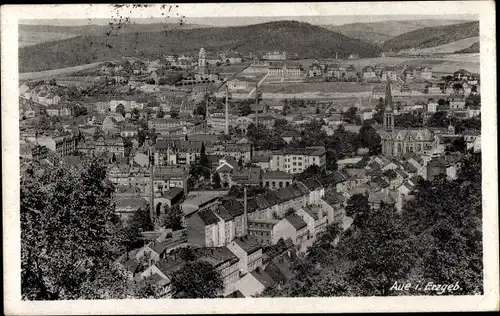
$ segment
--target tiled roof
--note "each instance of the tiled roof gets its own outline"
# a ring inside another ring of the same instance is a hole
[[[206,225],[211,225],[216,223],[220,221],[219,220],[217,216],[209,209],[198,212],[198,215]]]
[[[293,177],[293,175],[283,171],[268,171],[264,173],[263,172],[262,177],[264,179],[292,179]]]
[[[292,214],[285,217],[285,219],[297,230],[299,230],[307,226],[307,223],[301,218],[298,215]]]
[[[251,271],[252,276],[253,276],[266,288],[271,287],[275,282],[271,276],[268,273],[261,269],[259,269],[252,272]]]
[[[240,216],[244,214],[244,205],[239,201],[232,199],[222,200],[222,205],[227,211],[231,216],[235,217]],[[248,203],[247,206],[248,208]]]
[[[254,236],[247,235],[236,239],[233,241],[240,247],[248,254],[250,254],[262,248],[261,244],[258,241]]]

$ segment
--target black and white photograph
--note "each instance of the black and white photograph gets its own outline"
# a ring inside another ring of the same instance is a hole
[[[498,201],[497,184],[495,3],[488,1],[316,3],[113,4],[2,6],[2,171],[4,187],[4,287],[6,314],[97,314],[291,312],[498,310]]]

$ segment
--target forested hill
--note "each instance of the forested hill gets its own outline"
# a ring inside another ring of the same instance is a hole
[[[323,28],[306,23],[291,21],[280,21],[239,27],[209,28],[175,30],[164,32],[127,33],[114,36],[82,36],[70,39],[19,48],[19,58],[20,72],[30,72],[54,69],[101,61],[118,59],[124,56],[157,57],[167,53],[197,53],[202,46],[210,52],[234,50],[243,53],[276,50],[284,50],[290,53],[297,53],[302,58],[326,58],[334,56],[336,52],[339,58],[346,57],[352,53],[358,54],[362,57],[369,57],[376,56],[381,52],[377,46],[330,31]]]
[[[477,42],[467,48],[456,51],[455,53],[459,54],[476,53],[480,53],[480,46],[479,42]]]
[[[323,25],[323,27],[329,30],[340,33],[349,37],[359,39],[373,44],[381,45],[386,41],[399,35],[427,27],[443,26],[445,25],[465,23],[467,21],[461,20],[449,20],[427,19],[421,19],[419,20],[401,20],[361,23],[354,23],[339,25]]]
[[[424,28],[402,34],[386,41],[383,45],[384,52],[389,50],[396,51],[403,49],[432,47],[449,43],[462,39],[479,36],[479,22],[477,21],[464,23],[441,26]]]

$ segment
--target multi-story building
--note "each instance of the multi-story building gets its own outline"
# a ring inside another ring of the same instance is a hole
[[[232,157],[238,161],[241,159],[245,164],[251,161],[252,157],[252,145],[245,143],[227,143],[225,144],[220,144],[211,146],[207,148],[207,152],[213,155],[228,156]]]
[[[438,103],[431,99],[427,105],[427,112],[434,113],[436,112],[438,107]]]
[[[269,64],[269,77],[279,78],[292,79],[300,79],[304,77],[304,71],[302,65],[297,63],[287,62],[274,62]]]
[[[150,129],[154,129],[158,131],[161,130],[166,130],[176,128],[183,126],[186,122],[183,121],[179,119],[169,118],[159,118],[157,119],[149,120],[148,123],[148,128]]]
[[[306,186],[301,183],[297,183],[287,187],[281,188],[277,190],[268,192],[255,197],[254,202],[249,203],[248,212],[248,219],[278,219],[283,218],[287,211],[291,208],[296,209],[307,206],[309,202],[309,191]]]
[[[326,151],[324,146],[317,146],[319,147],[296,148],[286,148],[283,150],[273,152],[270,161],[270,171],[283,171],[294,174],[303,172],[304,170],[313,165],[317,165],[319,168],[326,166]]]
[[[272,52],[268,52],[263,55],[262,54],[262,59],[267,60],[279,61],[280,60],[286,60],[287,58],[287,53],[283,51],[284,52],[276,51],[270,51]]]
[[[72,155],[76,151],[77,145],[77,137],[71,134],[63,134],[65,135],[51,136],[41,136],[36,139],[36,141],[40,146],[44,146],[51,150],[55,152],[61,157]]]
[[[116,158],[117,157],[124,157],[125,155],[125,145],[122,138],[116,138],[106,139],[102,137],[101,137],[94,142],[94,150],[96,153],[100,153],[100,152],[104,153],[108,152],[114,154]]]
[[[241,274],[246,274],[252,272],[258,268],[262,268],[262,246],[255,237],[251,236],[244,236],[234,240],[227,246],[239,259],[239,268]]]
[[[203,210],[201,210],[187,219],[188,237],[189,242],[204,247],[217,247],[227,245],[236,238],[246,235],[246,227],[244,217],[244,208],[240,201],[232,200],[224,200],[219,204]]]
[[[397,81],[397,73],[394,67],[388,67],[383,70],[382,71],[381,77],[381,81],[389,81],[387,80],[393,81]]]

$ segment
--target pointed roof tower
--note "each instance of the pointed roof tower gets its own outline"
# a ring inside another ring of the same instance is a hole
[[[385,111],[392,111],[394,110],[393,103],[392,92],[391,81],[389,80],[386,87],[385,98]]]

